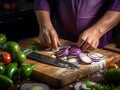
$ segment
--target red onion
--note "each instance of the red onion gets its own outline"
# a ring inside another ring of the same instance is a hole
[[[106,58],[103,54],[97,53],[91,53],[93,52],[87,54],[89,58],[90,57],[94,62],[97,62],[105,59]]]
[[[68,49],[63,49],[58,51],[57,50],[56,55],[58,57],[63,57],[68,55]]]
[[[77,55],[68,55],[67,58],[77,58],[79,56]]]
[[[78,59],[76,58],[68,58],[68,60],[67,61],[73,64],[79,64]]]
[[[69,47],[69,55],[74,55],[72,56],[76,55],[79,55],[80,52],[82,52],[80,48],[75,47],[71,47],[70,49]]]
[[[20,88],[20,90],[39,90],[37,89],[42,90],[50,90],[50,87],[47,85],[43,83],[24,83]]]
[[[80,53],[79,56],[80,62],[83,62],[85,64],[91,64],[92,63],[92,59],[88,57],[86,53]]]

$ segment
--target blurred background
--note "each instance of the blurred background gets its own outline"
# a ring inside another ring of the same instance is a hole
[[[15,40],[15,41],[26,38],[31,37],[37,36],[38,34],[38,25],[35,15],[33,8],[33,1],[35,0],[0,0],[0,33],[5,33],[8,37],[9,40]]]
[[[1,33],[5,33],[8,37],[9,40],[15,40],[15,41],[26,38],[37,36],[38,34],[39,33],[37,20],[33,9],[33,4],[34,0],[0,0],[0,31]],[[113,35],[113,40],[115,43],[119,43],[118,45],[120,45],[120,25],[119,23],[115,28],[114,26]]]

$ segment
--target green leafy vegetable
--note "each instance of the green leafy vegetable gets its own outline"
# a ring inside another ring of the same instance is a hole
[[[105,84],[105,85],[97,83],[96,84],[92,84],[89,80],[85,80],[87,81],[84,81],[84,84],[89,88],[91,88],[91,90],[120,90],[120,85],[115,85],[117,86],[113,85]]]

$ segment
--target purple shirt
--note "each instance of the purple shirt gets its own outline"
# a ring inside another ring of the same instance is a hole
[[[107,10],[117,11],[120,12],[120,0],[57,0],[55,6],[55,10],[56,10],[54,15],[52,19],[57,32],[58,32],[60,38],[63,38],[71,41],[75,41],[75,43],[78,39],[79,34],[91,26],[99,20]],[[49,1],[52,3],[55,1],[53,0],[35,0],[34,5],[34,9],[37,10],[45,10],[49,12],[51,12],[51,7],[48,2]],[[111,42],[112,35],[112,31],[111,30],[105,34],[100,40],[100,42],[99,47],[104,47],[102,46],[106,45]]]

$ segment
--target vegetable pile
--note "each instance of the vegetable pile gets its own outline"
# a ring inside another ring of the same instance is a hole
[[[119,65],[118,65],[114,63],[110,63],[107,67],[106,71],[105,71],[103,76],[108,83],[114,83],[112,84],[116,83],[120,83],[120,70]]]
[[[22,80],[20,79],[25,79],[31,76],[33,70],[35,66],[34,64],[28,65],[23,65],[21,64],[27,60],[27,58],[26,54],[22,51],[21,52],[20,47],[18,43],[14,41],[7,41],[7,36],[5,34],[1,33],[0,36],[0,87],[7,87],[11,86],[16,82]]]
[[[83,52],[80,48],[75,45],[70,45],[72,46],[63,46],[59,48],[60,49],[56,51],[55,54],[56,58],[59,58],[67,61],[74,64],[91,64],[93,62],[98,62],[102,60],[105,60],[106,56],[103,55],[103,54],[91,52],[85,51]]]
[[[105,85],[98,83],[93,82],[88,80],[87,80],[83,82],[77,82],[79,83],[75,84],[74,89],[77,90],[120,90],[120,85],[118,85],[116,86],[107,84]]]

